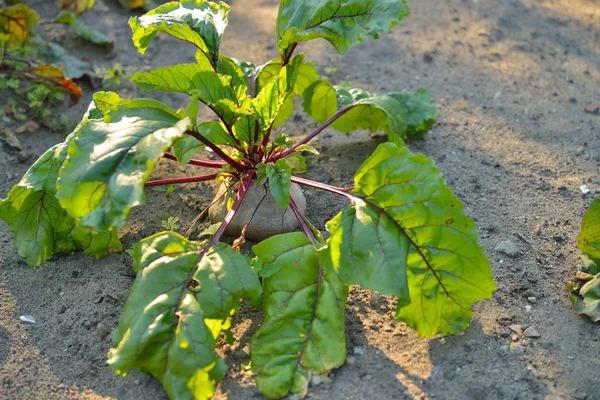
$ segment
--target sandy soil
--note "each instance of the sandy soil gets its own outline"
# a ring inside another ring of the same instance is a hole
[[[579,263],[576,240],[582,215],[594,194],[600,193],[600,116],[584,111],[586,104],[600,104],[600,3],[596,0],[411,0],[412,16],[379,41],[371,41],[339,57],[323,41],[301,47],[322,71],[334,65],[338,70],[328,76],[334,83],[349,81],[368,90],[381,92],[428,87],[439,109],[438,123],[424,139],[408,146],[433,158],[479,227],[498,287],[492,300],[477,304],[472,326],[462,335],[426,340],[393,318],[394,300],[354,289],[349,300],[347,319],[348,364],[331,374],[332,381],[311,388],[309,396],[316,399],[600,399],[600,362],[599,327],[574,313],[568,301],[565,285]],[[98,261],[79,255],[56,257],[37,269],[28,268],[15,252],[7,226],[0,222],[0,399],[165,399],[163,389],[154,379],[136,372],[123,379],[113,374],[105,363],[110,330],[115,327],[132,281],[128,254],[114,254]],[[134,52],[127,23],[129,15],[110,0],[98,0],[94,11],[83,14],[83,21],[115,38],[115,53],[108,55],[72,37],[66,30],[57,36],[63,44],[103,67],[120,60],[128,72],[193,60],[192,48],[160,36],[144,57]],[[278,2],[273,0],[233,1],[231,20],[221,53],[260,64],[276,56],[273,31]],[[339,185],[349,184],[356,168],[384,138],[361,133],[347,136],[328,130],[316,143],[322,155],[311,162],[311,177]],[[124,247],[160,229],[160,220],[173,214],[188,222],[209,202],[212,187],[204,185],[179,189],[172,194],[149,192],[149,206],[135,211],[123,234]],[[248,341],[261,321],[260,311],[244,306],[235,318],[237,343],[220,349],[231,367],[228,377],[220,384],[217,398],[241,399],[260,398],[251,376],[239,367],[247,359]],[[40,131],[20,138],[28,159],[6,146],[0,148],[0,196],[4,196],[36,157],[68,133]],[[340,210],[343,203],[325,194],[308,191],[309,217],[320,226]],[[316,125],[300,114],[283,128],[290,134],[301,135]],[[494,250],[498,243],[507,239],[518,246],[521,253],[512,259]],[[47,19],[56,14],[55,1],[28,1]],[[513,333],[509,325],[533,326],[542,336],[533,340]],[[75,125],[90,99],[89,95],[67,113]],[[165,94],[157,97],[176,107],[185,105],[181,96]],[[185,169],[164,164],[155,172],[157,177]],[[18,322],[19,315],[33,315],[37,321],[34,326]],[[125,82],[119,92],[130,97],[136,94],[131,85]],[[593,192],[585,197],[578,188],[585,183]]]

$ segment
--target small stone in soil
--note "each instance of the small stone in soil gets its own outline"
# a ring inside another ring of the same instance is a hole
[[[311,377],[311,386],[317,386],[321,384],[322,383],[322,379],[320,375],[318,374],[313,374]]]
[[[348,356],[346,360],[346,363],[349,365],[355,365],[356,363],[356,358],[353,356]]]
[[[584,111],[591,114],[599,114],[600,112],[600,108],[598,105],[592,104],[588,104],[584,107]]]
[[[524,328],[522,325],[512,324],[514,325],[510,325],[509,328],[510,330],[518,334],[522,334],[524,332]]]
[[[103,322],[99,322],[96,327],[96,332],[99,338],[102,340],[109,336],[111,331],[109,327],[105,324]]]
[[[516,257],[520,254],[520,250],[516,244],[512,242],[507,240],[508,241],[502,241],[497,244],[495,248],[495,251],[506,255],[512,258]]]
[[[365,354],[365,350],[364,347],[360,346],[355,346],[353,350],[353,354],[359,356],[361,356]]]
[[[540,338],[541,336],[539,332],[532,326],[531,326],[525,330],[523,334],[527,337],[530,338]]]

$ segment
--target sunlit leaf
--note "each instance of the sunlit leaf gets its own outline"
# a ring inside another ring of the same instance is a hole
[[[205,64],[178,64],[180,65],[159,68],[149,72],[139,72],[133,75],[132,79],[142,92],[153,91],[178,92],[194,96],[205,103],[214,110],[225,123],[231,125],[239,115],[245,113],[250,103],[250,99],[243,94],[236,93],[230,85],[231,77],[218,74]]]
[[[597,262],[600,262],[600,199],[595,199],[591,204],[589,208],[586,212],[583,219],[582,224],[581,232],[578,238],[579,247],[582,252]]]
[[[38,13],[29,7],[23,4],[17,4],[11,7],[0,9],[0,39],[4,42],[7,49],[10,50],[21,45],[34,33],[33,31],[40,18]]]
[[[387,132],[391,142],[402,145],[402,139],[409,137],[421,137],[434,124],[437,111],[436,107],[432,104],[429,92],[424,89],[420,89],[416,92],[398,92],[381,95],[372,95],[361,89],[347,89],[340,87],[335,87],[324,81],[315,81],[305,91],[303,97],[303,107],[306,112],[319,122],[323,123],[342,109],[349,108],[349,110],[339,117],[331,126],[335,129],[345,133],[360,129],[366,129],[372,132],[381,131]]]
[[[348,288],[339,281],[334,271],[323,267],[320,254],[301,232],[273,236],[252,248],[262,266],[265,318],[252,340],[251,349],[252,370],[256,375],[256,382],[262,393],[270,398],[284,397],[290,393],[306,395],[312,373],[323,374],[344,364],[346,353],[344,326],[344,310]]]
[[[404,0],[301,0],[281,0],[277,20],[276,30],[278,38],[278,47],[282,56],[287,59],[296,44],[319,38],[323,38],[332,44],[339,53],[344,53],[353,46],[361,42],[366,38],[378,38],[379,34],[387,32],[409,14],[409,10]]]
[[[140,52],[144,53],[157,32],[163,32],[171,35],[181,40],[187,41],[198,47],[207,57],[215,68],[217,64],[220,41],[228,22],[229,6],[222,2],[218,4],[203,0],[182,0],[167,3],[139,17],[133,17],[130,21],[130,25],[133,31],[133,42]]]
[[[118,374],[125,375],[132,367],[148,372],[160,380],[171,399],[209,399],[214,393],[216,382],[224,377],[226,370],[224,362],[214,353],[215,342],[223,328],[228,329],[228,317],[241,298],[257,298],[261,291],[260,284],[247,259],[227,245],[221,243],[210,249],[205,249],[204,245],[192,242],[173,232],[163,232],[142,240],[133,249],[134,267],[137,275],[117,328],[113,333],[114,348],[109,351],[108,364]]]
[[[6,198],[0,202],[0,217],[6,222],[13,233],[18,253],[32,266],[37,266],[56,253],[68,252],[78,248],[84,249],[86,254],[97,257],[103,256],[110,250],[121,250],[122,246],[118,238],[118,231],[98,231],[79,225],[60,205],[56,195],[56,182],[59,171],[67,155],[67,148],[74,138],[81,125],[63,142],[49,149],[33,164],[18,184],[13,187]],[[94,109],[90,109],[88,115],[96,114]]]
[[[58,7],[62,9],[67,9],[77,14],[80,14],[87,10],[92,8],[95,4],[95,0],[58,0]]]
[[[462,204],[452,193],[431,160],[420,154],[413,155],[406,147],[400,148],[391,142],[380,145],[355,174],[355,188],[349,194],[354,204],[327,224],[331,236],[328,242],[327,261],[332,263],[344,284],[356,284],[386,294],[392,294],[399,297],[397,317],[417,329],[420,335],[428,337],[440,333],[446,335],[460,332],[469,325],[473,313],[472,304],[482,299],[489,298],[495,288],[488,260],[478,242],[478,233],[473,221],[466,217]]]
[[[57,196],[62,206],[75,218],[81,218],[81,223],[101,231],[123,226],[129,215],[130,209],[145,202],[144,185],[156,163],[177,138],[182,137],[189,126],[189,119],[180,120],[177,113],[158,101],[137,99],[126,102],[113,108],[104,116],[104,120],[94,120],[83,123],[68,149],[68,157],[60,171]]]

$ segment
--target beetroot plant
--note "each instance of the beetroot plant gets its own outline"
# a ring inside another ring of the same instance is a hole
[[[136,73],[132,78],[141,91],[179,92],[189,95],[189,106],[178,111],[158,101],[146,99],[125,100],[110,92],[97,92],[83,120],[67,138],[39,158],[1,204],[0,213],[13,232],[17,250],[30,265],[38,265],[54,254],[82,249],[96,258],[121,247],[118,231],[127,221],[131,208],[145,203],[144,187],[216,180],[226,185],[222,223],[207,240],[193,240],[171,231],[158,233],[137,243],[132,252],[136,277],[114,336],[107,364],[122,376],[135,367],[158,378],[172,399],[208,399],[227,370],[224,361],[215,354],[215,342],[231,326],[230,316],[244,299],[264,308],[264,321],[251,341],[251,366],[261,393],[270,398],[306,393],[311,374],[325,374],[345,363],[344,310],[350,285],[398,297],[397,318],[415,328],[421,336],[457,334],[470,324],[473,303],[490,297],[495,285],[475,227],[431,160],[421,154],[412,154],[402,139],[420,136],[434,124],[436,111],[426,90],[375,95],[359,89],[346,90],[320,79],[314,66],[295,53],[299,44],[323,37],[341,54],[367,38],[376,38],[409,14],[404,0],[281,1],[276,28],[279,58],[258,66],[219,55],[219,45],[228,21],[229,6],[200,0],[170,2],[130,21],[135,46],[143,53],[159,31],[197,46],[196,62]],[[307,143],[328,127],[344,132],[362,129],[387,132],[388,141],[380,145],[356,172],[353,187],[341,188],[299,177],[306,171],[305,154],[315,150]],[[225,232],[243,237],[251,221],[243,221],[238,232],[228,230],[253,190],[262,190],[279,207],[294,215],[301,230],[274,235],[253,246],[253,260],[220,240]],[[347,198],[349,206],[327,223],[325,236],[307,220],[292,187],[296,184]],[[321,125],[297,143],[276,129],[293,114],[295,96],[302,98],[303,109]],[[214,173],[149,181],[154,166],[162,158],[209,169]],[[216,116],[215,121],[197,121],[200,106],[210,107]],[[207,147],[218,160],[198,157]]]

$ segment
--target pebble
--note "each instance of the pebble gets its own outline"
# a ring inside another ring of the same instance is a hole
[[[495,251],[506,255],[509,257],[513,258],[517,257],[520,253],[520,251],[517,245],[511,241],[506,240],[508,241],[502,241],[497,244],[495,248]]]
[[[541,336],[539,332],[532,326],[531,326],[528,328],[523,332],[524,336],[528,337],[529,338],[540,338]]]
[[[510,330],[518,334],[522,334],[524,332],[525,328],[521,325],[513,324],[514,325],[510,325],[509,328]]]
[[[591,191],[588,187],[588,186],[584,184],[585,185],[581,185],[580,188],[579,188],[582,193],[583,194],[585,195],[590,193]]]
[[[31,324],[35,324],[36,322],[35,318],[31,316],[27,315],[24,315],[19,317],[20,321]]]
[[[58,386],[59,389],[63,389],[65,388],[65,384],[64,383],[60,383]]]
[[[356,358],[353,356],[348,356],[346,360],[346,363],[349,365],[355,365],[356,363]]]
[[[599,114],[600,112],[600,108],[598,105],[592,104],[588,104],[584,107],[584,111],[591,114]]]
[[[96,327],[96,332],[98,336],[101,340],[103,340],[108,336],[109,336],[111,331],[109,327],[104,323],[103,322],[99,322]]]
[[[533,296],[531,296],[527,298],[531,303],[535,303],[537,300],[537,298]]]
[[[321,384],[322,383],[322,379],[321,375],[317,374],[313,374],[311,377],[311,386],[317,386]]]
[[[355,346],[353,349],[353,354],[359,356],[361,356],[365,354],[365,351],[364,347],[360,346]]]
[[[370,303],[372,307],[377,308],[379,308],[386,305],[386,297],[380,294],[376,293],[371,293],[370,299]]]
[[[531,305],[527,305],[526,304],[525,309],[527,312],[531,312],[532,311],[532,307]]]
[[[372,375],[368,374],[365,375],[361,378],[366,381],[370,381],[373,377]]]

